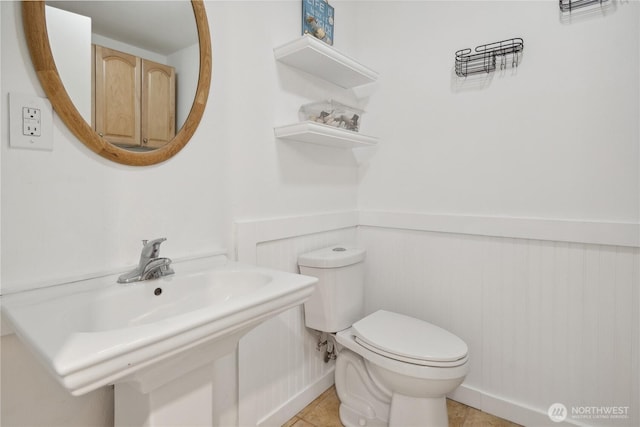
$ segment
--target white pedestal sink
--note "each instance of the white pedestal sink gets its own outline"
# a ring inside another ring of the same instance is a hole
[[[317,279],[310,277],[230,262],[222,257],[211,257],[174,264],[176,275],[130,284],[117,284],[115,275],[9,295],[2,297],[2,309],[18,336],[38,357],[59,382],[73,395],[81,395],[109,384],[115,384],[116,425],[152,426],[157,425],[212,425],[211,386],[213,361],[236,350],[239,339],[248,331],[266,319],[304,302],[311,294]]]

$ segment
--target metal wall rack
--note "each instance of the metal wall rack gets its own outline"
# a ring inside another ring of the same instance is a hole
[[[457,75],[461,77],[465,77],[469,75],[483,72],[488,73],[493,71],[497,68],[498,56],[500,59],[500,69],[506,68],[508,56],[511,55],[511,67],[517,67],[519,63],[523,49],[524,43],[522,38],[514,38],[510,39],[488,44],[477,46],[473,52],[470,48],[460,50],[455,53],[455,70]]]
[[[562,12],[570,12],[573,10],[577,9],[596,4],[603,4],[609,0],[559,0],[559,7]]]

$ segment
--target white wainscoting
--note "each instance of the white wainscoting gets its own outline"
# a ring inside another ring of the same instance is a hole
[[[333,384],[334,362],[324,363],[324,354],[316,351],[316,336],[305,328],[302,306],[289,310],[257,327],[241,339],[239,346],[239,426],[280,426]],[[254,263],[261,266],[298,273],[297,258],[300,254],[339,243],[355,243],[357,239],[356,212],[344,212],[291,218],[236,222],[236,228],[238,261]]]
[[[640,246],[640,224],[636,223],[606,222],[540,218],[434,214],[380,211],[370,211],[364,210],[359,212],[358,224],[363,225],[411,230],[432,231],[475,235],[518,238],[564,242],[587,243],[636,247]]]
[[[470,348],[471,370],[463,386],[453,397],[471,405],[526,425],[542,425],[550,423],[545,411],[555,402],[563,403],[567,408],[585,406],[630,406],[630,417],[625,424],[608,420],[580,420],[575,424],[600,425],[638,425],[638,313],[639,249],[627,247],[478,236],[360,226],[359,243],[367,249],[366,274],[366,306],[368,312],[384,308],[426,320],[453,332],[466,341]]]
[[[402,213],[346,212],[236,223],[238,260],[295,272],[298,254],[343,241],[356,242],[367,250],[367,311],[385,308],[428,320],[457,334],[469,344],[471,355],[471,373],[452,397],[467,404],[526,425],[549,425],[546,411],[551,403],[563,403],[567,408],[589,406],[629,406],[629,419],[568,419],[570,425],[640,425],[639,360],[640,250],[635,238],[624,234],[638,229],[637,224],[612,224],[508,218],[452,217]],[[304,328],[301,308],[292,310],[260,326],[241,341],[239,354],[240,426],[277,426],[290,417],[332,382],[332,368],[323,364],[312,337]]]

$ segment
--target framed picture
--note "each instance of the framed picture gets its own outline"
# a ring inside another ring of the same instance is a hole
[[[310,34],[330,45],[333,45],[334,35],[334,8],[328,4],[327,0],[302,0],[302,34]]]

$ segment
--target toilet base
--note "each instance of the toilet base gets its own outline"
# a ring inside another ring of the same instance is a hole
[[[335,383],[336,391],[340,401],[340,418],[343,425],[347,427],[388,427],[389,409],[391,402],[391,395],[378,387],[371,379],[366,369],[363,359],[358,355],[344,348],[337,356],[335,371]]]
[[[433,427],[447,427],[449,424],[445,398],[435,398],[431,399],[413,398],[395,394],[392,398],[392,402],[388,421],[377,418],[373,418],[365,417],[351,408],[343,404],[340,405],[339,411],[341,422],[347,427],[422,427],[426,426]]]
[[[448,427],[448,416],[445,397],[431,398],[417,398],[394,394],[392,398],[389,417],[389,427],[422,427],[426,426],[435,427]]]
[[[445,398],[421,399],[403,396],[395,394],[392,399],[392,403],[388,421],[377,418],[372,418],[366,417],[346,405],[341,404],[339,410],[340,419],[343,425],[347,427],[422,427],[426,426],[433,427],[448,427],[448,416]]]
[[[351,408],[342,404],[341,403],[339,410],[340,420],[345,427],[388,427],[389,424],[386,421],[375,418],[365,418],[360,414],[355,411]]]
[[[448,416],[445,396],[431,397],[411,397],[389,391],[377,381],[372,378],[372,372],[367,367],[366,361],[359,355],[347,349],[343,348],[338,354],[335,371],[335,384],[337,393],[341,403],[340,408],[340,418],[345,427],[425,427],[448,427]]]

